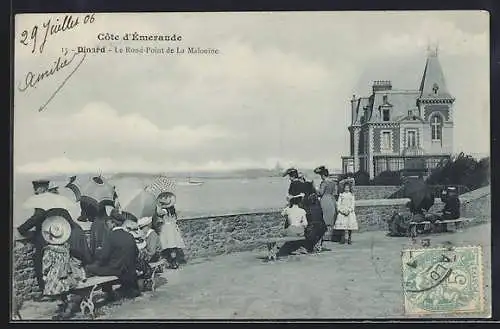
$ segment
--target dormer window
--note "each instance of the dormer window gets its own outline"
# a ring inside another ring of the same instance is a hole
[[[390,110],[388,109],[383,109],[383,113],[382,111],[383,117],[383,121],[390,121]]]
[[[408,117],[411,119],[416,120],[417,118],[417,110],[408,110]]]
[[[434,95],[437,95],[438,93],[439,87],[435,82],[432,88]]]

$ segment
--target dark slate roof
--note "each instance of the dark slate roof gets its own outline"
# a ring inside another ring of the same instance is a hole
[[[356,107],[356,119],[354,123],[354,124],[358,125],[362,124],[362,119],[364,112],[364,107],[369,105],[369,97],[361,97],[357,100]]]
[[[446,83],[444,75],[438,58],[437,51],[435,51],[430,53],[427,59],[425,68],[419,89],[421,98],[429,99],[449,99],[453,98],[446,87]],[[437,86],[437,93],[434,92],[434,90]]]
[[[392,118],[391,116],[391,121],[395,121],[408,115],[408,110],[417,108],[416,104],[419,94],[419,90],[390,90],[386,91],[382,91],[376,92],[373,96],[373,103],[371,109],[371,115],[369,121],[372,122],[381,122],[382,120],[379,114],[379,108],[382,106],[386,106],[391,108]],[[384,103],[384,96],[387,95],[387,103]]]
[[[352,125],[361,125],[366,122],[382,122],[381,115],[379,109],[386,106],[391,108],[391,122],[396,122],[405,120],[408,116],[408,110],[417,110],[417,101],[420,99],[433,99],[438,100],[449,99],[453,100],[453,98],[447,89],[443,72],[437,56],[437,51],[429,53],[419,90],[399,90],[395,89],[385,90],[377,90],[368,97],[361,97],[357,99],[355,103],[356,111],[356,118]],[[437,93],[433,92],[437,85]],[[365,112],[364,107],[368,108],[364,117]],[[388,99],[384,102],[384,96]]]

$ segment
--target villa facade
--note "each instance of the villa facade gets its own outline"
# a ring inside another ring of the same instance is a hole
[[[453,106],[455,99],[447,89],[443,72],[439,62],[437,50],[429,52],[419,90],[394,90],[390,81],[374,81],[371,95],[367,97],[358,97],[354,94],[351,100],[351,122],[348,128],[350,136],[350,156],[342,156],[342,169],[344,173],[350,172],[367,171],[371,179],[385,171],[398,171],[404,174],[426,175],[441,162],[450,158],[453,148]]]

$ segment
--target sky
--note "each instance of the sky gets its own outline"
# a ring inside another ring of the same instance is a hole
[[[439,44],[439,56],[449,90],[456,99],[454,106],[454,152],[487,155],[490,147],[489,114],[489,17],[487,12],[472,11],[422,12],[315,12],[95,14],[93,24],[83,24],[84,14],[73,14],[82,20],[74,29],[48,36],[43,53],[31,53],[32,48],[21,43],[23,30],[39,25],[39,46],[44,23],[65,15],[16,15],[14,84],[21,87],[27,73],[46,70],[62,53],[62,48],[105,46],[112,47],[170,46],[216,48],[221,52],[217,55],[87,54],[81,65],[42,111],[37,110],[61,84],[76,64],[71,64],[23,92],[16,88],[14,94],[14,171],[20,173],[122,172],[127,171],[154,172],[272,168],[278,163],[309,168],[322,165],[332,168],[341,168],[341,155],[349,155],[348,126],[350,122],[350,99],[352,95],[369,96],[373,80],[391,80],[394,89],[418,89],[423,72],[428,44]],[[102,31],[120,35],[133,31],[144,34],[181,35],[183,40],[176,43],[163,42],[99,41],[96,36]]]

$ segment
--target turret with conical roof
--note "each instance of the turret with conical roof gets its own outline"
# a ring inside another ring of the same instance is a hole
[[[453,101],[454,99],[447,89],[446,83],[442,68],[438,58],[438,48],[430,50],[429,48],[425,67],[420,86],[419,90],[420,92],[420,99],[423,100],[446,100]]]

